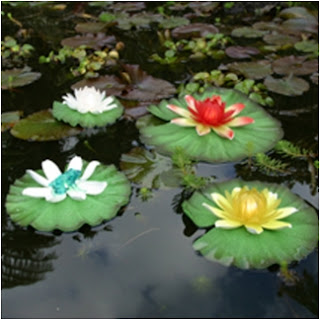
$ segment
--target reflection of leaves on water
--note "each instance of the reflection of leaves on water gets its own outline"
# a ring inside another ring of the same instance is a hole
[[[192,286],[195,292],[199,293],[204,294],[208,293],[212,288],[212,282],[210,278],[206,276],[197,276],[199,277],[195,277],[192,281]]]
[[[278,292],[279,296],[287,295],[305,307],[311,312],[318,317],[319,288],[317,282],[315,277],[314,277],[309,273],[305,270],[304,270],[303,274],[300,278],[296,285],[292,286],[288,286],[283,283],[280,288]]]
[[[46,252],[46,248],[55,246],[58,242],[53,236],[47,236],[41,235],[27,231],[17,230],[12,230],[4,233],[2,237],[2,288],[11,288],[20,285],[29,285],[44,279],[46,273],[53,270],[52,260],[57,258],[55,252]]]

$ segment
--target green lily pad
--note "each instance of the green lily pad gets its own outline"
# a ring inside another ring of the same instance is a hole
[[[218,218],[201,204],[206,203],[212,206],[216,207],[210,196],[211,193],[216,192],[224,195],[225,190],[230,192],[236,187],[242,187],[246,185],[250,188],[254,187],[261,192],[265,188],[277,194],[281,201],[280,207],[294,207],[298,209],[298,212],[282,220],[292,224],[292,228],[286,228],[278,230],[264,230],[261,234],[257,235],[249,233],[244,227],[229,230],[220,228],[212,228],[194,242],[193,248],[198,251],[206,258],[210,260],[215,261],[227,266],[233,265],[243,269],[255,268],[259,269],[266,268],[273,264],[289,263],[293,261],[298,261],[310,254],[317,244],[318,238],[318,219],[315,210],[308,205],[301,199],[292,193],[286,188],[280,185],[264,183],[257,181],[252,181],[248,182],[239,180],[233,180],[212,185],[201,192],[195,192],[189,200],[183,202],[182,207],[186,215],[200,228],[207,228],[213,226]]]
[[[149,28],[151,23],[158,23],[162,21],[164,19],[162,15],[158,14],[153,14],[146,12],[137,13],[132,15],[133,16],[129,16],[126,14],[121,12],[116,15],[117,17],[117,27],[123,30],[129,30],[134,27],[138,29],[143,28]]]
[[[315,22],[317,22],[317,18],[307,9],[304,7],[290,7],[292,8],[287,8],[281,11],[279,15],[280,17],[285,19],[302,18]]]
[[[303,40],[305,41],[296,42],[294,46],[296,50],[308,53],[310,52],[313,53],[318,54],[319,50],[319,44],[314,40]]]
[[[259,49],[252,47],[235,46],[231,46],[227,48],[226,47],[225,53],[226,51],[227,56],[232,57],[230,58],[241,59],[249,58],[253,55],[256,55],[260,53]]]
[[[169,17],[163,20],[159,25],[161,28],[168,29],[174,29],[174,28],[186,25],[188,25],[190,22],[191,21],[186,18],[177,16],[169,16]]]
[[[283,46],[288,45],[292,45],[299,41],[299,38],[293,36],[277,33],[271,33],[273,34],[268,34],[263,37],[263,39],[266,43],[274,45],[278,45]]]
[[[136,147],[126,154],[122,154],[120,165],[121,170],[125,173],[129,180],[149,189],[154,188],[175,187],[179,187],[180,181],[178,177],[175,177],[174,170],[172,166],[172,161],[167,157],[162,156],[154,151],[149,151],[145,149],[140,147]],[[167,178],[172,177],[169,179]]]
[[[76,31],[82,33],[97,33],[102,32],[109,27],[109,23],[99,22],[86,22],[84,23],[78,23],[75,28]]]
[[[114,36],[110,36],[106,35],[103,33],[99,32],[99,33],[95,35],[90,33],[83,35],[79,35],[72,37],[66,38],[61,41],[61,45],[63,46],[67,46],[72,48],[76,48],[82,45],[84,45],[87,47],[92,48],[96,50],[100,50],[102,48],[111,44],[113,44],[116,42],[116,38]]]
[[[237,72],[243,74],[246,78],[255,80],[262,79],[269,75],[273,73],[270,62],[266,60],[259,60],[261,61],[243,62],[234,62],[227,65],[228,69],[234,72]]]
[[[192,23],[192,24],[176,27],[178,28],[173,29],[171,33],[172,37],[180,39],[195,38],[205,37],[206,35],[211,34],[215,34],[219,32],[218,28],[211,24],[201,23]]]
[[[306,91],[308,91],[310,87],[308,83],[308,82],[303,79],[297,77],[291,76],[284,78],[278,79],[271,76],[269,76],[264,80],[264,84],[270,92],[271,91],[276,92],[276,93],[288,96],[297,96],[302,94]]]
[[[51,231],[55,229],[59,229],[63,231],[74,231],[86,223],[92,226],[98,225],[105,220],[109,220],[116,216],[118,209],[128,203],[131,190],[129,182],[123,173],[117,171],[114,165],[107,166],[99,165],[89,179],[93,181],[107,181],[108,185],[102,193],[94,196],[87,195],[86,201],[76,201],[69,197],[60,202],[54,203],[48,202],[43,198],[34,198],[22,195],[23,188],[32,187],[40,187],[27,173],[21,178],[16,180],[10,187],[6,202],[6,209],[12,220],[22,226],[26,226],[30,225],[36,229],[42,231]],[[38,170],[39,175],[44,175],[42,170]],[[86,161],[83,166],[87,166]]]
[[[251,27],[238,27],[240,28],[236,28],[232,31],[231,36],[235,37],[254,38],[258,38],[262,37],[269,32],[267,31],[255,29]]]
[[[53,115],[56,119],[61,120],[68,123],[74,127],[78,125],[85,128],[91,128],[96,126],[98,127],[103,126],[114,123],[122,114],[124,109],[122,105],[114,98],[114,103],[116,103],[117,107],[107,111],[105,111],[99,114],[94,114],[89,112],[84,114],[79,112],[76,110],[70,108],[66,105],[60,102],[54,101],[53,106]]]
[[[302,18],[298,18],[296,19],[291,19],[287,20],[282,23],[281,27],[285,32],[295,34],[303,32],[318,34],[318,23],[312,20]]]
[[[3,132],[13,127],[20,119],[23,113],[23,111],[12,111],[10,112],[5,112],[1,114],[1,132]]]
[[[300,56],[295,56],[291,55],[291,56],[284,57],[276,60],[272,63],[272,67],[273,69],[277,74],[286,75],[292,74],[297,75],[307,75],[318,71],[318,62],[316,59],[310,60],[306,60],[306,57]]]
[[[8,89],[25,86],[32,83],[37,80],[41,77],[41,73],[37,72],[31,72],[31,68],[27,66],[22,69],[17,68],[9,70],[1,71],[1,88],[5,90]]]
[[[52,115],[51,110],[41,110],[43,111],[36,112],[17,122],[11,130],[10,132],[14,137],[25,140],[38,141],[50,141],[57,140],[80,133],[81,129],[77,128],[73,128],[56,120]]]
[[[223,138],[212,132],[203,136],[198,135],[194,127],[183,127],[167,122],[179,116],[167,108],[168,103],[187,108],[187,106],[183,98],[179,99],[163,100],[158,106],[154,105],[150,106],[149,110],[154,116],[152,117],[148,116],[140,118],[137,122],[137,125],[140,130],[142,141],[147,144],[155,146],[156,151],[165,154],[172,154],[178,146],[182,148],[190,158],[197,160],[211,162],[222,162],[239,160],[245,158],[248,154],[248,144],[253,145],[253,153],[264,152],[272,148],[278,140],[280,140],[283,134],[279,122],[270,116],[265,110],[238,91],[219,88],[210,88],[202,94],[195,94],[194,97],[199,100],[202,100],[213,95],[220,95],[225,103],[229,106],[235,103],[244,103],[245,109],[241,112],[241,116],[246,116],[254,118],[255,122],[246,126],[233,128],[235,135],[234,139],[230,140]]]

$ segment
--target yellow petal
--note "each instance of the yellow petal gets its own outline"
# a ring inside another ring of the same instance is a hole
[[[292,226],[291,224],[286,222],[273,220],[268,222],[267,222],[262,225],[263,228],[273,230],[281,229],[287,227],[291,228]]]
[[[237,228],[241,226],[242,224],[240,222],[232,220],[218,220],[215,222],[215,226],[218,228],[229,229]]]
[[[213,130],[220,136],[227,139],[232,140],[234,138],[234,134],[233,130],[226,126],[226,125],[222,125],[218,127],[212,127]]]
[[[196,126],[196,124],[192,119],[182,118],[176,118],[171,120],[171,123],[181,126],[190,127]]]
[[[276,210],[276,214],[275,215],[277,220],[290,216],[292,214],[297,212],[298,210],[296,208],[292,207],[284,207],[286,208],[281,208]]]
[[[202,136],[207,134],[210,133],[211,130],[209,126],[206,126],[201,124],[197,124],[196,126],[196,130],[199,136]]]
[[[259,225],[249,224],[245,224],[245,229],[246,227],[247,231],[253,234],[261,234],[263,232],[263,228]]]
[[[191,113],[187,110],[181,107],[176,106],[171,104],[168,104],[167,107],[169,109],[175,113],[185,118],[189,118],[190,119],[191,117]]]
[[[208,209],[216,216],[223,219],[228,219],[228,214],[226,214],[226,212],[214,207],[209,205],[210,204],[205,203],[201,204]]]
[[[218,193],[212,193],[211,196],[212,200],[222,209],[226,211],[231,212],[233,211],[232,205],[225,197]]]

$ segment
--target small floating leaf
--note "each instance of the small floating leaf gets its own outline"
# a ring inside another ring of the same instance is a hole
[[[306,91],[309,90],[309,86],[308,82],[303,79],[297,77],[291,76],[285,78],[279,79],[275,78],[271,76],[269,76],[265,79],[264,84],[268,90],[284,95],[289,96],[297,96],[302,94]]]
[[[282,45],[280,46],[289,45],[287,44],[291,45],[299,41],[299,38],[292,36],[283,34],[275,33],[271,33],[273,34],[268,34],[263,37],[263,39],[266,43],[274,45]]]
[[[66,38],[61,41],[61,45],[63,46],[67,46],[72,48],[76,48],[82,45],[85,45],[86,47],[93,48],[93,49],[98,50],[102,48],[111,44],[113,44],[116,42],[116,38],[114,36],[110,36],[106,35],[100,32],[96,35],[92,34],[89,33],[81,36],[82,35],[76,35],[78,36]]]
[[[96,33],[101,32],[107,28],[108,27],[108,23],[98,22],[88,22],[84,23],[80,23],[76,25],[75,29],[77,32],[86,33]]]
[[[201,23],[192,23],[192,24],[181,26],[176,28],[172,30],[172,37],[180,39],[193,38],[205,37],[208,34],[215,34],[219,32],[218,28],[211,24]]]
[[[256,55],[260,53],[260,52],[257,48],[251,47],[233,46],[229,46],[231,47],[226,48],[225,52],[229,57],[237,59],[242,59],[249,58],[253,55]]]
[[[9,70],[1,71],[1,88],[5,90],[6,89],[10,89],[16,87],[21,87],[30,84],[35,81],[39,79],[41,77],[41,73],[37,72],[31,72],[31,68],[27,66],[22,69],[13,69]]]
[[[20,119],[20,118],[23,113],[23,111],[14,111],[10,112],[5,112],[1,114],[1,131],[3,132],[13,127]]]
[[[247,78],[256,80],[258,79],[262,79],[271,74],[272,74],[272,70],[270,62],[266,60],[259,60],[261,61],[245,62],[235,62],[227,65],[227,66],[230,70],[234,72],[238,72],[242,74]]]
[[[40,141],[47,141],[58,140],[65,137],[78,134],[82,130],[78,128],[73,128],[56,120],[52,115],[51,110],[43,110],[38,112],[34,113],[23,119],[17,122],[13,128],[11,129],[11,133],[14,137],[25,140]]]
[[[315,59],[306,61],[306,57],[298,56],[294,56],[293,55],[285,57],[275,60],[272,65],[273,70],[278,74],[285,75],[293,74],[296,75],[305,75],[313,73],[318,71],[318,61]]]
[[[319,48],[319,44],[314,40],[305,40],[303,41],[297,42],[294,46],[296,50],[304,52],[309,52],[313,53],[318,54]]]
[[[191,22],[187,19],[187,18],[175,16],[171,16],[162,21],[159,25],[161,28],[170,29],[172,29],[180,26],[187,25]]]
[[[236,37],[253,38],[257,38],[262,37],[269,32],[267,32],[267,31],[255,29],[251,27],[240,27],[238,28],[237,28],[232,31],[231,36]]]

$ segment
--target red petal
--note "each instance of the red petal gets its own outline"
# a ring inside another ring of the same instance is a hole
[[[232,105],[228,107],[227,107],[225,111],[227,112],[232,111],[232,116],[235,116],[241,112],[245,107],[245,105],[241,103],[237,103]]]
[[[254,123],[254,119],[250,117],[237,117],[239,118],[235,118],[228,122],[227,125],[233,127],[248,125],[249,124]]]

